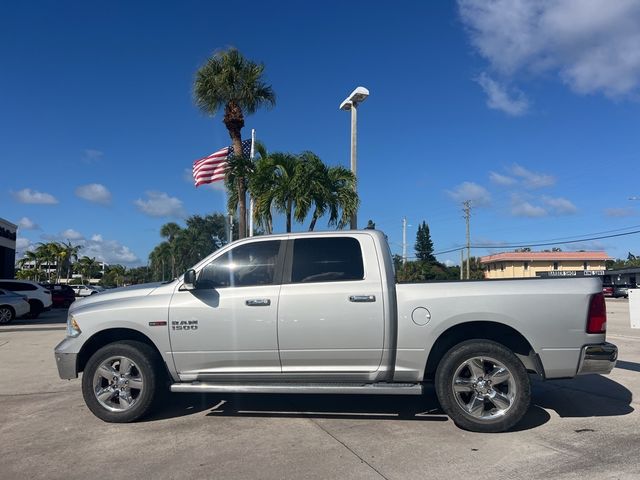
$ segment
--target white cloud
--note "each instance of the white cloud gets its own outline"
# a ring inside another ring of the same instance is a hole
[[[100,162],[104,156],[104,154],[102,151],[94,149],[85,149],[83,152],[82,161],[88,164],[92,164]]]
[[[107,205],[111,202],[112,196],[110,191],[102,184],[93,183],[91,184],[83,185],[76,188],[75,193],[78,197],[94,203],[102,204],[103,205]]]
[[[83,242],[83,247],[80,253],[84,256],[94,257],[100,261],[112,264],[120,263],[129,264],[139,262],[139,258],[126,246],[115,240],[104,240],[101,234],[94,234],[89,241]]]
[[[492,69],[506,78],[513,77],[520,72],[530,75],[554,75],[576,92],[582,94],[600,93],[612,98],[637,94],[640,82],[640,3],[636,0],[558,0],[542,2],[535,0],[458,0],[460,16],[469,33],[471,42],[481,56],[488,61]]]
[[[48,193],[40,192],[29,188],[25,188],[17,192],[12,192],[12,194],[17,201],[21,203],[32,204],[57,204],[58,200],[52,195]]]
[[[512,202],[511,211],[511,215],[518,217],[532,217],[530,218],[542,217],[548,215],[548,212],[542,207],[533,205],[527,201],[521,200],[517,200]]]
[[[637,211],[631,207],[624,207],[622,208],[608,208],[604,210],[605,216],[612,217],[629,217],[637,215]]]
[[[146,191],[147,200],[137,199],[134,203],[141,212],[153,217],[171,217],[182,218],[186,216],[182,201],[175,197],[170,197],[167,193],[154,191]]]
[[[474,206],[487,206],[491,201],[491,194],[482,186],[472,182],[464,182],[457,186],[452,190],[447,192],[450,197],[458,202],[471,201]]]
[[[23,257],[25,252],[33,247],[33,245],[29,239],[24,237],[17,237],[16,242],[16,259],[19,259]]]
[[[511,116],[521,116],[527,113],[529,109],[530,103],[522,91],[514,88],[510,91],[507,86],[495,80],[483,71],[475,80],[482,88],[487,96],[487,106],[492,109],[499,110]]]
[[[61,232],[59,236],[64,239],[67,240],[76,240],[83,239],[84,237],[81,233],[73,229],[67,229],[62,232]]]
[[[88,239],[81,233],[72,229],[68,229],[55,235],[43,235],[42,238],[48,241],[71,241],[72,244],[80,246],[79,256],[87,256],[91,258],[95,258],[99,261],[111,264],[119,263],[126,264],[135,264],[141,262],[137,256],[130,248],[116,240],[105,240],[101,234],[94,234]]]
[[[498,185],[505,186],[511,186],[517,183],[517,180],[511,177],[507,176],[494,172],[490,172],[489,177],[491,182]]]
[[[40,229],[39,225],[29,218],[27,217],[22,217],[18,222],[18,228],[22,230],[35,230]]]
[[[556,179],[554,176],[546,174],[533,172],[515,163],[510,169],[510,173],[515,176],[521,178],[526,188],[534,189],[546,187],[554,185],[556,183]]]
[[[546,196],[543,196],[542,199],[546,206],[556,215],[568,215],[576,213],[578,209],[572,202],[567,199],[559,197],[558,198],[554,198]]]
[[[450,267],[456,265],[458,265],[459,264],[450,259],[445,259],[443,263],[446,265],[444,266]]]

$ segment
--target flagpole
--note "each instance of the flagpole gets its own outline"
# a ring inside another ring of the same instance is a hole
[[[249,193],[250,200],[249,217],[249,237],[253,237],[254,225],[254,219],[253,215],[254,209],[254,200],[251,194]],[[252,162],[255,155],[255,129],[251,129],[251,143],[250,158]]]

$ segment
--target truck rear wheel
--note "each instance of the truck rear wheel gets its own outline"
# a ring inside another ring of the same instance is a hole
[[[469,340],[456,345],[445,354],[437,369],[435,379],[436,393],[443,409],[459,427],[470,431],[491,433],[504,432],[519,422],[529,408],[531,394],[530,381],[525,367],[512,351],[499,343],[487,340]]]
[[[82,389],[85,402],[94,415],[107,422],[118,423],[126,423],[135,421],[150,411],[161,384],[159,363],[156,352],[147,344],[135,341],[122,341],[104,346],[91,356],[85,367],[82,379]]]

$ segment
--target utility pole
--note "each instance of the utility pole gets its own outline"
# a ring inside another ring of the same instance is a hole
[[[466,273],[466,280],[470,279],[470,226],[471,204],[471,200],[467,200],[463,202],[463,207],[464,217],[466,221],[466,230],[467,250]]]
[[[460,249],[460,280],[463,280],[464,278],[464,249]]]
[[[403,265],[406,265],[407,259],[407,249],[406,234],[406,230],[407,224],[406,217],[402,217],[402,228],[403,234],[402,232],[403,237],[402,246],[402,251]]]

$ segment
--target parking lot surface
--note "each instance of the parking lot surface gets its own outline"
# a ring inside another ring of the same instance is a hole
[[[440,410],[432,388],[421,397],[254,395],[198,395],[171,394],[165,407],[150,418],[135,424],[106,424],[88,411],[81,396],[80,380],[64,381],[58,378],[52,349],[64,336],[65,311],[46,312],[37,320],[19,320],[0,328],[0,437],[2,441],[1,479],[172,478],[276,479],[285,478],[405,479],[458,478],[489,479],[640,479],[640,331],[629,328],[628,300],[608,299],[608,340],[619,346],[619,363],[610,376],[589,375],[566,381],[534,382],[532,408],[514,431],[501,434],[480,434],[461,431]]]

